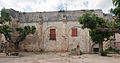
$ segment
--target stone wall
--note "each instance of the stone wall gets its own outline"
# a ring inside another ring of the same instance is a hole
[[[37,28],[35,34],[33,35],[28,35],[26,39],[22,42],[21,41],[20,48],[23,50],[28,49],[26,50],[35,51],[40,51],[40,49],[44,49],[46,51],[71,51],[69,50],[76,48],[78,44],[79,45],[82,52],[83,51],[85,53],[90,53],[92,49],[92,41],[90,39],[88,29],[81,29],[81,26],[78,21],[79,17],[86,13],[87,12],[91,14],[96,13],[94,14],[98,14],[99,17],[105,17],[103,18],[111,20],[112,18],[112,16],[107,14],[105,15],[102,11],[98,9],[99,10],[79,10],[73,11],[57,12],[59,11],[51,12],[33,12],[29,13],[23,12],[19,12],[12,9],[10,9],[10,12],[12,19],[16,22],[12,22],[13,24],[17,24],[17,26],[21,26],[22,27],[27,25],[34,26]],[[49,40],[50,36],[50,29],[56,29],[56,40]],[[71,36],[72,32],[72,28],[77,28],[78,35],[77,37],[73,37]]]
[[[81,50],[84,52],[89,52],[90,50],[90,42],[89,44],[90,40],[89,33],[87,29],[83,30],[79,27],[81,27],[79,23],[80,22],[75,21],[75,22],[70,21],[66,22],[60,21],[59,22],[55,21],[53,22],[43,22],[42,25],[38,23],[19,23],[19,26],[27,26],[25,25],[35,26],[37,29],[35,34],[33,35],[28,35],[26,39],[22,42],[20,43],[22,43],[21,46],[22,49],[26,49],[30,50],[39,51],[41,48],[45,50],[46,51],[70,51],[72,49],[77,47],[77,45],[79,45]],[[50,29],[56,29],[56,40],[49,40],[50,36]],[[72,28],[77,28],[78,30],[78,36],[76,37],[72,37],[71,35],[73,34],[71,34],[72,32]]]

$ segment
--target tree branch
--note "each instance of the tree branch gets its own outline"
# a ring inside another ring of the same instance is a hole
[[[5,36],[5,38],[8,42],[13,43],[14,43],[12,39],[8,37]]]
[[[98,30],[103,32],[107,32],[116,33],[120,33],[120,30],[115,28],[114,27],[111,31],[109,28],[103,28],[98,27],[94,28],[94,30]]]

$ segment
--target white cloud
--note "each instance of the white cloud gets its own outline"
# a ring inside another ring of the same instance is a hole
[[[54,11],[58,10],[58,6],[62,5],[66,11],[66,7],[67,9],[68,10],[74,10],[89,9],[102,9],[105,13],[109,12],[109,9],[113,7],[112,2],[112,0],[0,0],[0,9],[4,7],[7,8],[12,8],[19,11],[28,12],[44,11]]]
[[[101,9],[105,12],[109,12],[107,11],[110,10],[112,8],[113,8],[112,0],[88,0],[89,4],[88,5],[88,9]]]

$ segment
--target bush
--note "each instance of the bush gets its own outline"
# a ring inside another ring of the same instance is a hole
[[[24,49],[24,52],[28,52],[28,50],[26,49]]]
[[[101,51],[100,54],[102,56],[107,56],[107,52],[105,51]]]
[[[115,49],[116,48],[109,47],[109,48],[104,51],[111,52],[119,53],[119,50]]]
[[[81,50],[80,53],[81,56],[83,54]]]
[[[60,10],[57,12],[65,12],[65,10]]]
[[[30,50],[24,49],[24,52],[33,52],[33,50]]]
[[[45,51],[42,49],[41,48],[39,52],[42,53]]]
[[[17,52],[12,52],[14,53],[10,53],[10,56],[19,56],[19,53]]]

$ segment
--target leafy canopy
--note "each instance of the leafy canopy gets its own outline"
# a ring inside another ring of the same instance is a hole
[[[1,11],[0,24],[1,24],[0,27],[0,34],[4,34],[5,37],[8,42],[12,42],[14,41],[10,38],[12,37],[11,33],[12,31],[13,33],[12,28],[8,27],[10,26],[3,23],[12,21],[11,16],[10,18],[10,13],[8,9],[3,8]],[[36,27],[34,26],[25,26],[23,27],[19,27],[15,28],[19,35],[16,40],[15,42],[20,42],[24,40],[28,34],[34,34],[36,30]]]
[[[10,16],[10,12],[6,9],[4,7],[1,11],[0,24],[4,23],[5,22],[12,21]]]
[[[111,9],[111,13],[112,13],[116,16],[115,21],[116,22],[120,22],[120,0],[111,0],[113,1],[113,5],[115,6],[114,10],[112,7]]]
[[[105,39],[109,40],[109,37],[114,35],[114,33],[120,33],[120,0],[113,0],[113,4],[117,7],[115,9],[111,9],[111,13],[115,14],[116,16],[115,21],[113,22],[102,18],[97,16],[96,14],[91,14],[87,13],[82,15],[81,17],[80,15],[79,21],[80,25],[81,23],[82,25],[83,30],[85,28],[91,29],[89,31],[92,41],[97,43],[98,42],[105,41]]]
[[[84,15],[80,16],[79,20],[79,23],[82,24],[82,28],[84,29],[85,28],[93,29],[97,27],[106,27],[106,25],[113,25],[113,23],[109,21],[97,16],[96,14],[92,14],[86,13],[87,14],[82,14]]]
[[[93,42],[97,43],[109,40],[110,38],[109,37],[114,35],[114,33],[103,32],[96,30],[89,30],[89,35],[90,35]]]
[[[17,27],[16,30],[17,31],[19,32],[19,35],[16,41],[18,42],[23,41],[26,37],[27,35],[31,33],[32,34],[34,34],[36,29],[35,26],[29,27],[31,26],[25,26],[24,28],[20,27]]]
[[[82,25],[83,30],[85,28],[91,29],[89,31],[89,35],[90,35],[93,42],[97,43],[105,41],[109,40],[109,37],[114,35],[114,33],[112,33],[105,31],[104,32],[99,30],[95,30],[96,28],[97,27],[102,28],[106,28],[106,25],[108,25],[112,26],[114,23],[109,21],[97,16],[96,14],[92,14],[86,13],[87,14],[82,14],[84,15],[80,16],[79,21],[80,25],[81,23]],[[112,28],[110,27],[107,29],[112,30]],[[105,40],[105,39],[106,39],[107,40]]]

